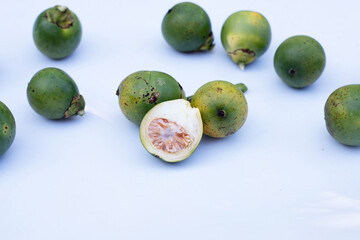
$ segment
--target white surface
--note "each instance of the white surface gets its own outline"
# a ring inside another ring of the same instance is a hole
[[[359,59],[358,3],[352,0],[338,2],[305,0],[292,2],[283,0],[265,1],[195,1],[207,11],[212,22],[216,46],[211,53],[182,54],[175,51],[166,44],[161,34],[160,25],[166,11],[179,1],[95,1],[63,0],[60,4],[66,5],[76,13],[82,22],[83,36],[80,46],[72,56],[58,62],[44,56],[36,49],[32,39],[32,25],[41,11],[57,3],[52,1],[6,1],[1,13],[0,98],[13,112],[17,123],[16,139],[10,150],[0,158],[0,240],[83,239],[269,239],[358,239],[360,231],[360,148],[345,147],[334,140],[327,132],[322,109],[329,94],[342,85],[360,82]],[[170,74],[182,84],[187,94],[192,94],[206,82],[219,79],[245,83],[249,89],[246,95],[249,107],[248,119],[242,129],[232,136],[225,139],[203,138],[198,148],[190,158],[178,164],[167,164],[153,157],[142,147],[138,135],[138,127],[125,119],[119,108],[115,91],[123,78],[137,70],[159,70]],[[35,72],[49,66],[61,68],[73,77],[86,101],[86,115],[65,121],[49,121],[36,114],[30,107],[26,98],[26,86]],[[243,72],[226,56],[220,41],[221,26],[228,16],[237,10],[253,10],[261,12],[270,22],[273,36],[270,49]],[[302,90],[291,89],[279,80],[273,68],[273,54],[283,40],[298,33],[315,37],[326,51],[327,63],[323,75],[314,85]]]

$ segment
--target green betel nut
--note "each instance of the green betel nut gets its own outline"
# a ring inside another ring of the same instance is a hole
[[[276,51],[274,58],[274,67],[277,74],[283,82],[292,87],[297,88],[303,88],[315,82],[321,75],[325,67],[326,60],[325,53],[321,45],[314,39],[308,36],[300,35],[288,38],[280,44]]]
[[[325,120],[327,129],[331,136],[341,143],[346,145],[355,146],[360,146],[360,84],[353,84],[344,86],[337,89],[329,96],[326,102],[324,110],[325,114]]]
[[[147,112],[157,104],[165,101],[177,99],[185,98],[185,94],[180,84],[171,76],[165,73],[156,71],[138,71],[127,76],[120,84],[116,93],[118,96],[119,105],[121,110],[127,119],[139,125]]]
[[[28,85],[27,90],[27,96],[29,104],[37,113],[48,119],[57,119],[68,118],[72,116],[84,114],[85,102],[83,97],[79,93],[77,85],[69,75],[60,69],[54,68],[46,68],[41,70],[34,75]]]
[[[33,39],[37,48],[44,54],[49,57],[55,59],[59,59],[64,58],[68,56],[75,51],[79,44],[81,39],[82,31],[81,25],[79,20],[77,16],[66,7],[57,5],[42,12],[37,18],[34,24],[33,29]]]
[[[265,17],[258,12],[248,11],[238,11],[228,17],[222,27],[221,34],[221,38],[222,44],[229,57],[242,69],[244,69],[246,65],[263,55],[270,45],[271,39],[271,29],[269,23]]]
[[[185,52],[204,51],[211,50],[214,46],[210,20],[206,12],[199,6],[190,2],[183,2],[177,4],[170,9],[164,17],[161,26],[163,36],[168,44],[178,51]]]
[[[3,103],[0,100],[0,156],[1,156],[9,149],[13,142],[15,137],[16,131],[15,119],[14,118],[11,112],[7,106]]]
[[[191,106],[199,109],[200,111],[204,129],[203,128],[203,133],[211,137],[222,138],[232,135],[242,127],[247,117],[248,109],[247,102],[243,93],[239,88],[230,82],[218,80],[206,83],[196,91],[191,100]]]

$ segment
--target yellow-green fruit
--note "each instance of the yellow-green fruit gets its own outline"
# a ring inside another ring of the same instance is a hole
[[[247,65],[265,53],[269,46],[271,41],[271,31],[269,23],[265,17],[258,12],[248,11],[238,11],[229,16],[223,25],[221,32],[221,38],[222,44],[227,53],[235,63],[239,65],[243,69]]]
[[[341,87],[335,90],[328,98],[325,105],[325,116],[326,126],[328,131],[332,137],[343,144],[353,146],[360,146],[360,84],[354,84]]]
[[[191,100],[191,106],[199,109],[201,114],[205,134],[211,137],[220,138],[226,137],[232,135],[242,127],[247,117],[248,109],[247,102],[243,93],[237,86],[227,81],[217,80],[205,84],[196,91]]]
[[[15,137],[16,131],[16,127],[15,120],[11,112],[7,106],[3,103],[0,100],[0,157],[9,149],[13,142]]]
[[[127,119],[139,125],[147,112],[157,104],[165,101],[183,98],[185,98],[185,93],[180,84],[171,76],[165,73],[157,71],[138,71],[127,76],[120,84],[116,93],[118,95],[119,105],[121,110]]]

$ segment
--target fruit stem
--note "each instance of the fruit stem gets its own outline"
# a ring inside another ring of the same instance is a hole
[[[77,115],[82,116],[85,114],[85,110],[82,110],[78,111]]]
[[[244,62],[240,62],[239,65],[240,68],[243,72],[245,69],[246,64]]]
[[[235,84],[236,87],[244,93],[248,90],[247,86],[246,85],[242,83],[237,83],[239,84]]]
[[[62,6],[58,5],[56,7],[59,11],[64,12],[66,11],[67,7],[66,6]]]

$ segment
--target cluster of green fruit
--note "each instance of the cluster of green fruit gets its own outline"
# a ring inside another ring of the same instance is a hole
[[[224,81],[212,81],[199,88],[194,95],[186,98],[181,85],[169,75],[161,72],[149,71],[140,71],[130,75],[121,82],[117,92],[120,107],[125,116],[130,120],[140,125],[140,138],[145,148],[152,154],[168,162],[180,161],[190,156],[200,142],[203,133],[211,137],[221,138],[231,135],[241,128],[246,119],[248,110],[247,103],[242,91],[234,84]],[[229,57],[244,70],[245,66],[263,55],[269,47],[271,39],[271,31],[269,23],[264,16],[257,12],[249,11],[238,11],[229,16],[223,25],[221,32],[221,42]],[[288,85],[295,88],[304,88],[315,82],[321,75],[325,67],[325,53],[321,45],[313,38],[303,35],[299,35],[288,38],[277,48],[274,58],[274,68],[279,77]],[[187,53],[191,52],[212,50],[214,46],[214,39],[210,20],[206,12],[198,5],[188,2],[181,2],[169,9],[162,21],[162,34],[168,44],[178,51]],[[325,106],[325,119],[329,133],[342,143],[349,145],[360,145],[360,103],[358,99],[360,95],[360,85],[352,85],[336,90],[329,98]],[[338,94],[343,91],[350,94]]]
[[[119,105],[126,118],[140,126],[140,138],[145,148],[154,155],[168,162],[175,162],[183,160],[190,156],[192,152],[196,149],[202,137],[203,133],[211,137],[222,138],[231,135],[241,128],[245,121],[247,116],[248,106],[243,91],[247,91],[242,84],[238,86],[226,81],[212,81],[200,87],[193,96],[186,98],[184,90],[178,82],[171,76],[165,73],[156,71],[138,71],[127,76],[120,84],[116,92],[119,98]]]
[[[79,93],[77,85],[71,77],[63,71],[57,68],[46,68],[37,72],[30,81],[27,88],[27,98],[30,105],[37,113],[49,119],[58,119],[67,118],[76,115],[83,115],[85,106],[84,98]],[[44,54],[53,59],[61,59],[66,57],[73,53],[78,46],[81,40],[82,30],[80,22],[76,15],[66,7],[57,5],[43,11],[37,18],[33,27],[33,39],[37,48]],[[14,117],[6,105],[0,102],[0,156],[4,154],[10,147],[14,141],[16,130],[16,126]]]
[[[230,58],[244,70],[245,66],[263,55],[269,47],[271,40],[271,30],[270,25],[266,18],[260,13],[251,11],[238,11],[229,16],[223,24],[221,32],[221,41],[224,48]],[[314,39],[310,37],[301,35],[291,37],[283,42],[278,48],[275,54],[274,61],[274,66],[277,73],[282,80],[291,87],[300,88],[306,87],[314,82],[319,78],[325,67],[325,54],[323,49],[319,43]],[[162,33],[167,43],[175,49],[181,52],[191,52],[212,50],[214,46],[210,19],[205,11],[199,6],[193,3],[187,2],[183,2],[176,5],[168,11],[163,20],[162,25]]]
[[[140,138],[145,148],[154,155],[168,162],[176,162],[186,159],[197,147],[203,134],[217,138],[222,138],[232,135],[242,127],[247,117],[248,107],[244,94],[246,86],[239,84],[235,85],[226,81],[212,81],[200,87],[193,96],[186,97],[183,88],[175,79],[166,73],[155,71],[138,71],[125,78],[120,84],[117,90],[121,110],[128,119],[140,126]],[[30,106],[39,114],[50,119],[60,119],[84,114],[85,102],[72,78],[63,71],[56,68],[45,68],[36,73],[28,84],[27,95]],[[229,57],[243,69],[266,52],[271,42],[271,28],[265,17],[259,13],[251,11],[238,11],[227,18],[221,30],[221,42]],[[295,88],[303,88],[315,82],[323,72],[325,65],[325,53],[320,44],[313,38],[301,35],[288,38],[277,48],[274,58],[274,68],[279,77],[288,85]],[[185,52],[207,51],[214,48],[214,40],[210,20],[206,12],[198,5],[188,2],[181,2],[170,9],[163,18],[161,29],[166,42],[178,51]],[[81,24],[76,15],[64,6],[56,6],[43,11],[36,19],[33,30],[33,38],[36,46],[44,54],[53,59],[62,59],[71,54],[79,45],[81,38]],[[325,105],[325,120],[328,131],[335,139],[344,144],[354,146],[360,146],[360,84],[355,84],[339,88],[330,95]],[[6,152],[13,142],[16,130],[14,117],[6,105],[0,102],[0,156]]]

